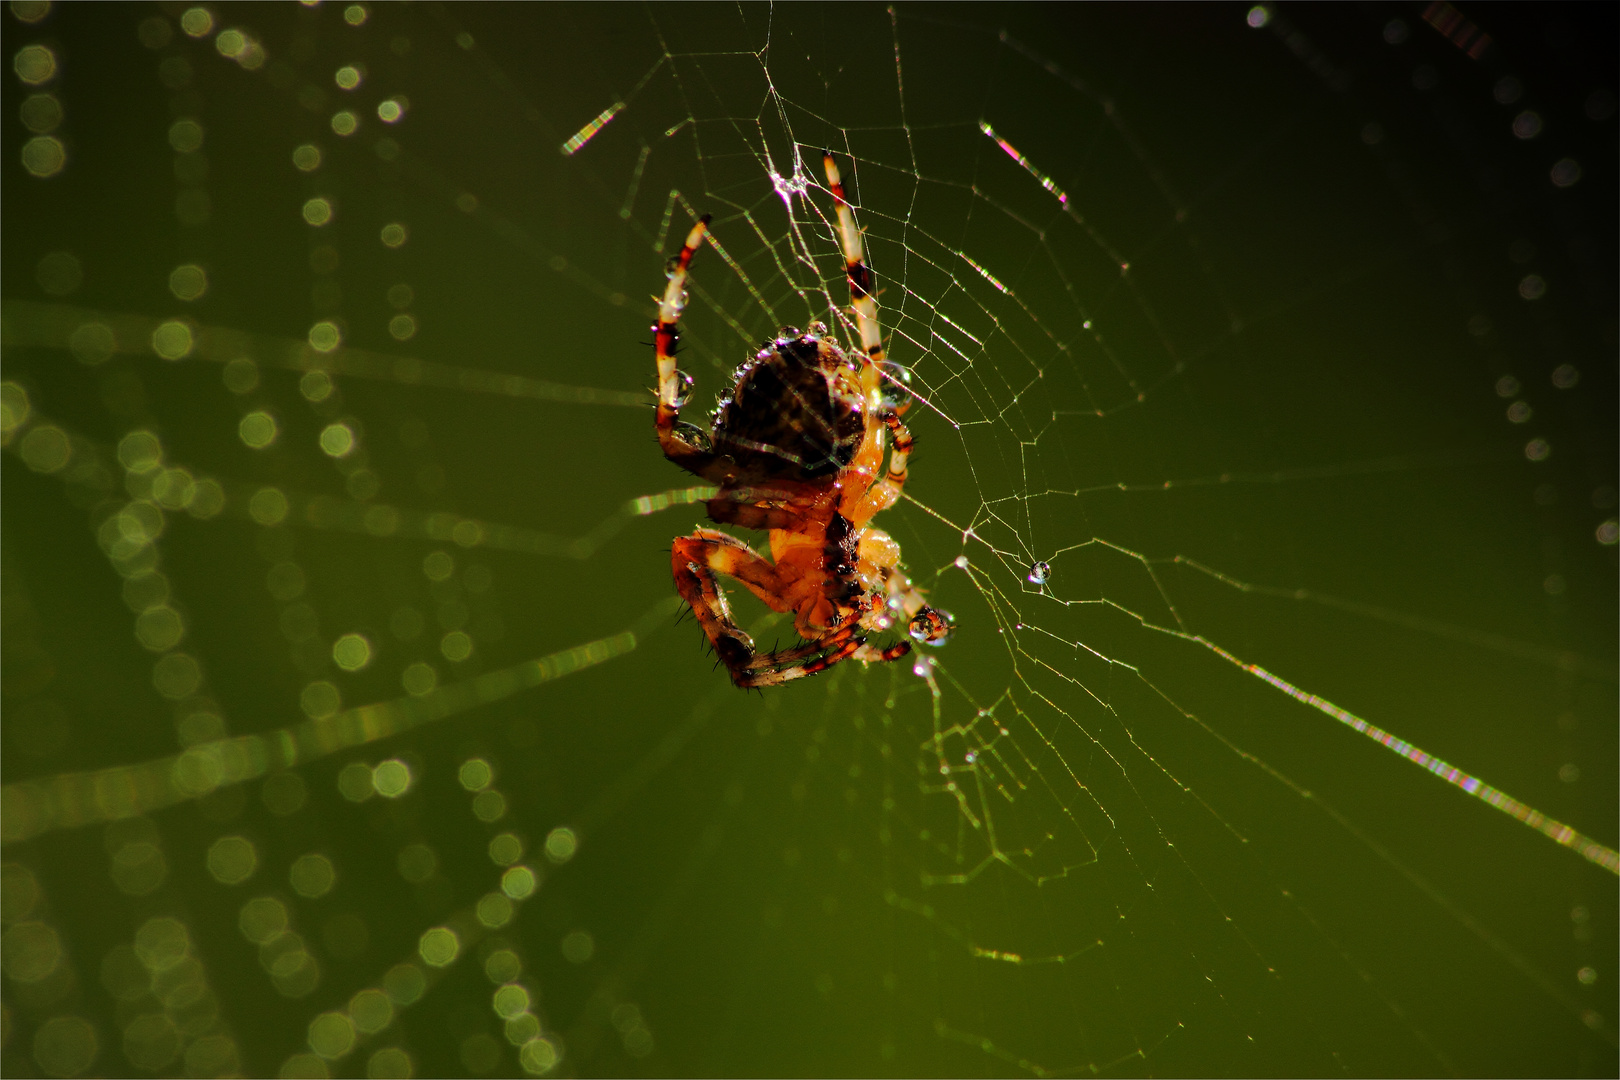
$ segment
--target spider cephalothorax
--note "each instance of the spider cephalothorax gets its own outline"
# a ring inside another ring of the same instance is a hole
[[[911,650],[907,641],[879,648],[863,635],[891,630],[903,619],[913,640],[940,643],[950,634],[951,616],[927,605],[899,566],[899,544],[868,521],[899,498],[913,441],[901,418],[908,404],[901,370],[885,363],[869,270],[836,165],[829,153],[823,158],[834,199],[861,349],[848,353],[818,324],[805,333],[788,327],[735,372],[736,385],[717,407],[708,433],[678,419],[693,382],[674,367],[688,269],[710,218],[699,219],[672,265],[654,333],[658,376],[657,432],[666,457],[720,489],[706,506],[713,521],[770,531],[771,561],[727,533],[703,528],[674,542],[672,566],[676,584],[738,687],[759,687],[814,674],[846,659],[893,661]],[[762,655],[733,619],[718,577],[738,580],[774,610],[793,613],[803,645]]]

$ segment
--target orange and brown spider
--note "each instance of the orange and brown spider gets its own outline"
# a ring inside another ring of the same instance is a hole
[[[771,561],[728,533],[703,528],[674,541],[672,564],[675,583],[738,687],[763,687],[818,673],[844,660],[894,661],[911,651],[908,641],[880,647],[867,643],[866,634],[890,630],[903,618],[914,641],[938,644],[953,628],[950,614],[927,605],[899,565],[900,546],[869,520],[898,501],[914,439],[900,418],[909,403],[902,370],[886,364],[871,277],[837,166],[829,152],[823,160],[833,196],[861,350],[847,354],[819,323],[804,333],[788,327],[737,370],[735,388],[715,409],[710,432],[679,420],[680,409],[690,397],[692,379],[676,369],[675,355],[688,268],[711,219],[706,215],[695,224],[671,266],[654,333],[658,378],[657,433],[666,458],[720,488],[706,506],[713,522],[769,531]],[[719,576],[739,581],[776,612],[792,612],[803,644],[773,653],[758,653],[750,637],[735,624]],[[884,469],[886,436],[894,441]]]

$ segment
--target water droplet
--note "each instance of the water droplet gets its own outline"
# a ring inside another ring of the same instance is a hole
[[[912,375],[910,368],[885,360],[879,366],[879,372],[883,380],[879,391],[881,403],[888,409],[898,409],[909,403],[913,397],[911,389]]]
[[[696,380],[684,371],[677,369],[675,373],[675,379],[677,386],[672,404],[677,408],[684,407],[691,399]]]
[[[712,446],[709,434],[696,425],[682,421],[675,424],[675,434],[685,442],[701,450],[707,450]]]
[[[681,271],[679,255],[673,255],[666,262],[666,278],[672,280],[678,276]]]
[[[826,324],[820,321],[815,321],[810,324],[808,328],[808,332],[810,336],[817,338],[826,337],[828,330]]]
[[[968,751],[964,756],[965,763],[972,764],[976,761],[977,755],[975,751]]]
[[[921,678],[926,678],[930,676],[934,667],[934,659],[929,655],[918,653],[915,657],[912,669],[914,675]]]
[[[939,645],[947,642],[954,629],[954,617],[942,609],[925,607],[910,621],[908,629],[910,636],[920,643]]]
[[[1027,578],[1029,582],[1039,586],[1047,583],[1051,576],[1051,567],[1046,561],[1040,561],[1033,564],[1028,571]]]

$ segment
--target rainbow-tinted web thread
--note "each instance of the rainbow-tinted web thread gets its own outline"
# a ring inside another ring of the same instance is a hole
[[[1239,667],[1303,703],[1341,722],[1404,758],[1422,767],[1453,786],[1518,820],[1608,871],[1620,875],[1620,853],[1580,833],[1571,827],[1548,816],[1502,791],[1322,698],[1301,689],[1257,665],[1247,664],[1218,647],[1209,646],[1216,652]]]

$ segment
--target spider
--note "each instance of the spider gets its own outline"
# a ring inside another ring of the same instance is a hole
[[[675,583],[737,687],[765,687],[816,674],[844,660],[893,661],[911,652],[907,641],[881,647],[868,643],[866,635],[891,629],[902,615],[915,642],[937,644],[948,638],[954,622],[947,612],[928,606],[900,567],[900,545],[869,521],[899,499],[914,441],[900,417],[909,405],[904,370],[886,364],[870,271],[836,163],[825,153],[861,351],[846,353],[820,323],[803,332],[788,326],[735,371],[735,387],[716,407],[709,432],[680,421],[680,409],[690,398],[693,379],[677,370],[675,357],[689,265],[704,237],[711,217],[700,217],[671,263],[654,333],[658,377],[656,431],[666,458],[720,488],[706,507],[713,522],[769,531],[770,561],[729,533],[705,528],[673,541],[672,567]],[[776,612],[792,612],[802,645],[761,653],[734,620],[719,577],[737,580]],[[885,436],[893,436],[893,447],[884,470]]]

